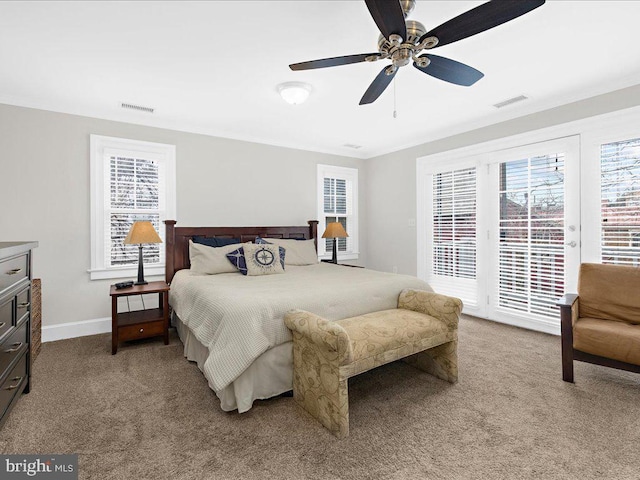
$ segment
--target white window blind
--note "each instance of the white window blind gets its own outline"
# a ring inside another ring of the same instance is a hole
[[[90,273],[91,279],[120,278],[134,275],[137,269],[138,249],[136,245],[124,245],[123,241],[135,221],[150,221],[164,242],[164,226],[162,221],[168,218],[175,218],[175,147],[170,145],[91,135],[91,249],[92,253]],[[165,244],[144,244],[143,253],[147,276],[162,275],[164,271]]]
[[[321,236],[329,223],[338,222],[342,224],[349,237],[337,239],[338,259],[355,259],[358,255],[358,228],[357,203],[358,173],[357,169],[324,165],[318,165],[318,175],[319,235]],[[325,239],[318,244],[318,252],[320,256],[330,256],[333,248],[333,239]]]
[[[347,216],[348,206],[350,199],[347,190],[348,188],[346,179],[336,178],[330,178],[324,177],[324,201],[325,229],[328,223],[337,222],[341,223],[347,233],[350,227]],[[337,239],[337,252],[346,252],[348,249],[348,242],[349,238],[341,238]],[[331,251],[333,247],[333,239],[325,239],[325,247],[326,251]]]
[[[553,318],[557,317],[556,299],[562,296],[564,291],[564,155],[559,153],[500,163],[500,204],[498,290],[498,309],[514,313],[519,312]]]
[[[431,226],[432,244],[431,249],[432,263],[429,282],[436,291],[460,298],[466,306],[475,307],[478,301],[477,294],[476,265],[477,244],[476,203],[477,188],[476,167],[462,169],[439,173],[432,175],[432,213]]]
[[[601,145],[600,153],[601,181],[601,259],[602,263],[640,266],[640,138]]]
[[[110,196],[106,213],[109,223],[109,235],[105,235],[105,265],[109,267],[127,265],[137,265],[138,259],[138,245],[124,245],[124,240],[132,224],[137,221],[150,221],[163,240],[164,231],[161,227],[160,217],[165,218],[163,207],[164,189],[164,182],[160,181],[159,162],[133,156],[123,156],[115,154],[107,154],[111,173],[107,179]],[[164,250],[160,244],[150,244],[143,247],[144,264],[157,264],[164,263]]]

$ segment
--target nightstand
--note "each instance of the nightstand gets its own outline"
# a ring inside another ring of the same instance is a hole
[[[145,285],[137,285],[119,290],[112,284],[110,291],[112,302],[112,355],[117,353],[118,342],[159,336],[164,336],[164,342],[167,346],[169,342],[168,328],[169,324],[169,315],[168,296],[170,288],[164,281],[149,282]],[[118,312],[118,298],[127,296],[148,294],[159,293],[159,308],[148,309],[128,312]]]

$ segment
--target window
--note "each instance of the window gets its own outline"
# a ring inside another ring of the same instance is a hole
[[[92,257],[90,273],[91,279],[119,278],[133,275],[137,272],[138,248],[134,245],[124,245],[123,242],[133,222],[143,220],[151,221],[164,242],[164,229],[163,220],[175,217],[175,146],[108,137],[90,135],[91,155],[90,159],[91,181],[91,243]],[[145,273],[150,276],[164,274],[164,248],[162,244],[151,244],[144,247]]]
[[[318,201],[319,237],[323,233],[328,223],[340,222],[350,237],[338,240],[337,244],[338,250],[338,259],[357,259],[359,254],[358,247],[358,219],[357,210],[358,188],[358,169],[323,165],[318,165]],[[333,246],[333,239],[327,239],[318,242],[318,253],[321,258],[330,258]]]
[[[605,144],[601,145],[600,152],[601,174],[601,262],[605,263],[640,266],[640,139],[634,139]]]

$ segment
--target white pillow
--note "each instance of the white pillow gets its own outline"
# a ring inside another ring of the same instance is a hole
[[[276,245],[262,244],[245,244],[243,247],[247,271],[247,276],[266,275],[284,273],[284,269],[280,260],[280,247]]]
[[[239,243],[218,247],[212,247],[193,242],[192,240],[189,240],[190,269],[194,272],[204,274],[234,273],[238,271],[236,267],[230,263],[225,255],[237,249],[243,244]]]
[[[276,238],[262,238],[263,241],[279,246],[284,247],[286,251],[285,260],[285,265],[309,265],[318,263],[318,259],[314,239],[308,240],[282,239]]]

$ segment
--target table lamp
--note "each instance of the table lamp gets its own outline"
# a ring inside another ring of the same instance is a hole
[[[143,260],[143,244],[158,243],[162,243],[161,239],[155,230],[151,222],[147,221],[139,221],[134,222],[123,243],[126,245],[129,244],[138,244],[139,250],[138,278],[134,285],[145,285],[149,282],[144,281]]]
[[[342,224],[338,222],[330,222],[327,226],[325,231],[322,236],[322,238],[333,238],[333,253],[331,262],[337,265],[337,238],[344,238],[348,237],[348,235],[344,228]]]

